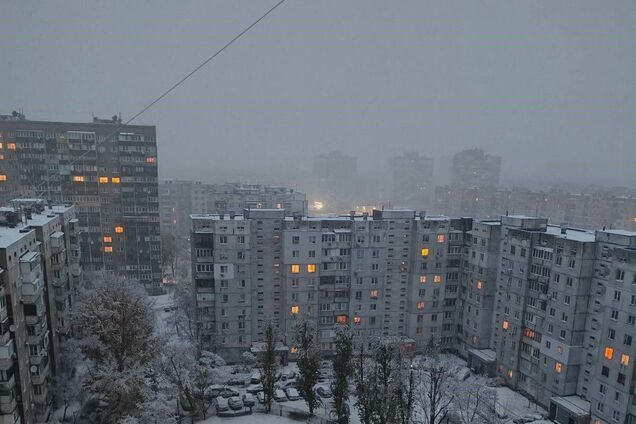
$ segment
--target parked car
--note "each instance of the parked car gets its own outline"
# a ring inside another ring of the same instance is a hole
[[[225,398],[228,398],[236,396],[240,396],[240,393],[236,390],[232,388],[225,386],[223,389],[223,390],[220,395]]]
[[[234,410],[241,410],[243,407],[243,403],[240,397],[236,396],[229,398],[228,404],[229,402],[229,407]]]
[[[316,390],[316,391],[320,397],[325,398],[330,398],[332,397],[332,393],[330,388],[325,386],[318,386]]]
[[[282,373],[281,372],[277,372],[275,376],[275,380],[278,381],[281,379],[282,375]]]
[[[220,396],[224,390],[224,386],[220,385],[211,385],[204,391],[204,395],[211,399]]]
[[[261,377],[260,372],[256,371],[257,372],[252,373],[250,377],[250,383],[255,384],[257,384],[261,382]]]
[[[294,379],[296,376],[297,375],[295,371],[289,371],[285,374],[287,375],[287,379]]]
[[[220,396],[216,398],[216,410],[219,411],[227,411],[229,408],[228,401],[224,398]]]
[[[257,394],[257,393],[262,391],[263,389],[263,388],[262,384],[254,384],[247,387],[246,392],[252,394]]]
[[[263,391],[259,391],[257,394],[257,398],[259,402],[259,403],[264,404],[265,402],[264,392]]]
[[[276,389],[274,393],[274,400],[278,402],[283,402],[287,401],[287,398],[285,392],[281,389]]]
[[[251,407],[255,406],[256,401],[253,395],[249,393],[247,393],[242,396],[243,404],[247,407]]]
[[[513,422],[515,424],[520,424],[533,423],[531,422],[542,420],[544,417],[540,414],[530,414],[520,418],[514,419]]]
[[[469,369],[464,367],[464,368],[459,369],[456,373],[456,376],[457,380],[461,381],[465,381],[466,380],[470,377],[471,373]]]
[[[285,392],[287,396],[287,398],[291,401],[292,401],[300,399],[300,397],[299,393],[295,388],[291,387],[286,389],[285,388]]]
[[[285,389],[291,387],[297,388],[298,386],[298,381],[289,379],[283,382],[276,383],[276,387],[283,389]]]
[[[235,378],[233,378],[228,381],[227,384],[231,386],[242,386],[245,384],[245,380],[243,378],[237,377]]]

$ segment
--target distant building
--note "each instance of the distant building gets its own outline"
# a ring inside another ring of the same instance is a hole
[[[160,258],[159,214],[157,184],[157,155],[155,126],[123,125],[116,116],[111,120],[94,119],[93,123],[74,123],[34,121],[12,116],[0,121],[0,201],[6,202],[15,197],[30,197],[45,198],[54,203],[76,203],[81,234],[82,266],[86,272],[112,271],[140,281],[151,292],[159,291],[162,277]]]
[[[312,165],[314,179],[314,183],[312,187],[312,195],[325,204],[328,209],[333,210],[338,210],[344,208],[351,208],[351,200],[355,193],[357,175],[357,158],[345,155],[337,151],[326,154],[313,156]]]
[[[392,204],[396,206],[422,210],[431,207],[434,194],[434,159],[421,156],[416,151],[398,156],[393,157],[389,159],[389,165],[391,176],[391,189],[389,193],[389,198]]]
[[[225,213],[242,214],[244,209],[284,209],[287,215],[307,215],[307,201],[304,193],[283,187],[254,184],[233,183],[215,184],[208,184],[197,181],[177,180],[160,181],[159,188],[160,196],[159,201],[162,233],[175,235],[181,237],[188,237],[190,230],[190,214]]]
[[[70,334],[70,313],[74,302],[75,286],[81,277],[79,245],[79,228],[74,206],[46,206],[42,201],[31,199],[21,199],[12,203],[11,207],[0,207],[0,279],[2,284],[0,298],[0,423],[40,423],[49,422],[53,404],[52,382],[59,365],[61,347]]]
[[[481,149],[470,149],[457,153],[453,156],[452,173],[452,181],[451,185],[461,187],[495,187],[499,185],[501,166],[501,157],[487,154]]]

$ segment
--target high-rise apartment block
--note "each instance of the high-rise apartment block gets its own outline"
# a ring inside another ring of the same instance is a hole
[[[284,209],[287,215],[307,215],[307,202],[305,194],[288,188],[255,184],[232,183],[216,184],[207,184],[199,181],[177,180],[166,180],[159,183],[159,200],[162,234],[171,234],[181,237],[188,237],[190,230],[190,214],[230,213],[241,214],[244,209]]]
[[[74,301],[75,287],[81,276],[79,242],[79,223],[75,217],[75,206],[46,206],[42,201],[33,199],[20,199],[12,202],[12,206],[0,208],[0,278],[2,285],[0,296],[0,423],[48,423],[52,409],[52,382],[59,365],[61,347],[70,333],[70,313]]]
[[[435,190],[434,179],[434,159],[422,156],[415,152],[410,152],[402,155],[393,157],[389,159],[389,165],[391,177],[391,203],[402,208],[422,209],[431,207]]]
[[[429,216],[406,210],[375,211],[371,214],[322,217],[286,217],[283,210],[252,210],[239,214],[192,215],[193,274],[196,288],[198,325],[203,344],[234,360],[263,338],[263,325],[270,320],[276,325],[280,340],[294,355],[294,325],[301,316],[312,321],[317,328],[319,345],[327,356],[334,348],[334,324],[351,324],[357,344],[372,342],[375,337],[397,336],[420,351],[433,337],[442,347],[462,355],[476,371],[501,377],[508,385],[527,394],[546,407],[559,423],[635,423],[636,412],[633,398],[636,321],[636,233],[617,230],[590,231],[548,224],[548,219],[513,215],[494,220]]]
[[[0,200],[7,201],[15,197],[30,197],[45,198],[54,203],[71,203],[76,205],[81,235],[82,267],[87,272],[112,271],[140,281],[151,292],[159,291],[162,277],[160,258],[160,245],[157,176],[157,155],[155,126],[123,125],[119,119],[105,120],[94,119],[93,123],[75,123],[32,121],[18,116],[0,118]]]
[[[499,183],[501,167],[501,157],[487,154],[481,149],[469,149],[455,154],[453,157],[452,170],[452,185],[462,187],[496,187]]]

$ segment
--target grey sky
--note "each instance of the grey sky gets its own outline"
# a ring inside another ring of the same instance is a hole
[[[309,167],[311,154],[337,149],[358,156],[362,170],[383,166],[388,155],[415,150],[438,158],[463,148],[479,146],[504,156],[504,176],[524,176],[544,171],[546,162],[599,162],[600,167],[580,172],[583,178],[628,184],[636,178],[636,118],[636,4],[632,1],[456,1],[290,0],[225,53],[136,122],[158,125],[161,171],[167,177],[177,168],[236,167],[271,169],[277,157]],[[125,120],[273,5],[275,0],[143,1],[105,1],[67,0],[3,2],[0,15],[0,114],[21,106],[31,119],[88,121],[92,113],[105,117],[121,111]]]

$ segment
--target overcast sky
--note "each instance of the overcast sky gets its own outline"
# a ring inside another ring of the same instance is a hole
[[[180,168],[231,167],[267,169],[289,160],[309,167],[311,155],[337,149],[358,156],[359,167],[366,170],[384,166],[387,156],[415,150],[437,158],[475,145],[504,156],[503,171],[507,178],[545,172],[547,162],[596,164],[580,171],[581,178],[630,184],[636,179],[636,1],[464,1],[288,0],[279,9],[135,123],[157,125],[160,168],[166,177]],[[0,114],[22,106],[29,119],[89,121],[92,113],[105,118],[119,112],[127,119],[272,6],[276,0],[136,1],[31,1],[3,2],[0,9]]]

